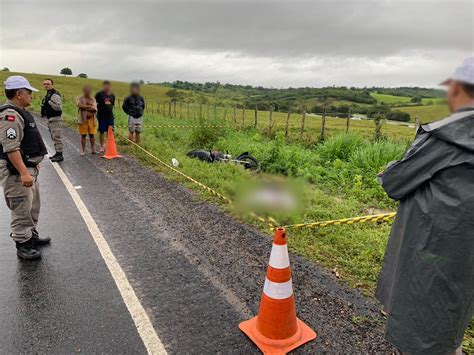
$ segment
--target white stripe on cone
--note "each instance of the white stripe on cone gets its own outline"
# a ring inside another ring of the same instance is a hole
[[[287,245],[281,245],[273,244],[273,245],[270,257],[269,264],[272,267],[278,269],[284,269],[289,267],[290,265],[287,247]]]
[[[281,283],[276,283],[271,281],[266,278],[263,292],[269,297],[273,299],[286,299],[293,295],[292,283],[291,278],[289,281]]]

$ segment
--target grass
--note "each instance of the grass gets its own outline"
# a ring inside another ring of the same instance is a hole
[[[413,122],[417,116],[419,116],[422,123],[432,122],[440,119],[449,115],[449,110],[447,105],[441,104],[434,104],[436,105],[423,106],[401,107],[397,108],[398,110],[409,113]]]
[[[380,103],[390,104],[409,103],[411,99],[410,97],[398,96],[391,95],[387,94],[381,94],[373,92],[369,94]]]
[[[273,113],[273,129],[269,131],[269,112],[258,111],[258,126],[254,128],[254,110],[238,110],[235,123],[232,108],[208,109],[193,105],[187,118],[187,107],[177,108],[177,117],[165,117],[158,106],[150,107],[145,116],[145,125],[182,124],[225,124],[229,128],[167,129],[144,128],[142,146],[166,162],[176,157],[180,163],[180,170],[237,202],[234,206],[222,206],[230,213],[267,232],[267,225],[253,219],[241,211],[241,202],[245,189],[265,183],[279,186],[284,183],[299,199],[298,209],[261,209],[256,212],[273,216],[283,225],[342,218],[370,214],[374,209],[391,211],[396,209],[396,203],[389,199],[377,182],[375,176],[388,162],[401,156],[414,135],[413,128],[384,124],[382,131],[385,137],[384,141],[373,142],[374,123],[370,121],[350,121],[349,134],[345,134],[346,119],[327,117],[327,141],[319,142],[321,117],[312,115],[306,116],[306,130],[301,135],[301,115],[291,115],[288,140],[284,137],[286,118],[284,113]],[[372,294],[382,262],[391,225],[366,223],[348,226],[336,226],[319,229],[292,229],[288,230],[290,250],[310,260],[339,271],[341,279],[368,294]],[[209,164],[187,158],[185,153],[194,148],[229,150],[234,156],[247,150],[259,159],[265,171],[256,177],[235,164]],[[67,98],[77,96],[83,84],[88,83],[99,89],[101,81],[85,79],[57,77],[57,88],[67,96],[63,115],[67,123],[74,127],[76,122],[76,111],[73,101]],[[160,165],[135,149],[123,139],[118,139],[120,150],[134,155],[144,163],[163,173],[169,178],[197,191],[203,198],[216,203],[221,202],[212,195]],[[166,99],[166,89],[155,86],[143,86],[144,96],[150,102]],[[113,83],[117,97],[123,97],[128,89],[127,83]],[[466,350],[473,348],[473,328],[472,323],[464,344]],[[116,114],[117,126],[126,124],[125,114],[117,107]],[[44,75],[27,75],[33,85],[39,86]],[[42,92],[35,97],[33,109],[38,110]],[[125,133],[126,129],[118,128],[118,132]]]

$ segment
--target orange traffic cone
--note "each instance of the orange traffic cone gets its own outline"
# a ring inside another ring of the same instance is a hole
[[[103,158],[110,159],[119,158],[122,156],[118,154],[114,137],[112,126],[109,126],[108,129],[107,138],[107,142],[105,154],[104,153]]]
[[[286,238],[286,234],[284,228],[280,228],[275,231],[274,240],[259,310],[258,316],[246,321],[240,323],[239,327],[258,347],[265,354],[285,354],[307,342],[316,338],[316,333],[304,323],[296,317],[296,312],[295,301],[293,293],[291,273]]]

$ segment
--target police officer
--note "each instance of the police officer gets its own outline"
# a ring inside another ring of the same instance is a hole
[[[43,85],[46,91],[46,94],[42,102],[41,109],[41,116],[46,117],[48,121],[48,125],[51,136],[56,152],[53,156],[50,157],[51,161],[56,162],[64,161],[63,154],[62,122],[61,114],[62,116],[62,99],[60,94],[54,87],[54,83],[52,79],[49,78],[44,80]]]
[[[37,247],[50,243],[50,238],[40,238],[36,229],[40,208],[40,194],[37,180],[38,174],[38,165],[42,160],[47,151],[33,116],[25,108],[31,104],[33,91],[39,91],[30,85],[27,79],[21,76],[10,76],[5,82],[5,94],[8,100],[6,104],[0,106],[0,181],[5,197],[6,203],[11,212],[11,237],[16,242],[17,254],[21,259],[32,260],[42,257]]]

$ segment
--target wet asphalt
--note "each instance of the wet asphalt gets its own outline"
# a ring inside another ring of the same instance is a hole
[[[238,323],[256,314],[265,276],[265,270],[271,247],[271,238],[225,214],[219,207],[201,201],[194,193],[141,165],[131,157],[108,161],[95,156],[79,157],[79,138],[73,130],[65,129],[65,160],[61,165],[89,210],[112,250],[149,317],[158,335],[169,353],[205,354],[210,353],[258,353],[257,348],[238,330]],[[51,164],[48,160],[43,165],[40,176],[42,203],[39,232],[53,239],[52,245],[43,249],[43,258],[40,262],[26,263],[18,260],[8,230],[9,212],[1,200],[0,209],[0,353],[129,353],[140,354],[146,351],[121,296],[84,222]],[[318,333],[318,339],[298,349],[296,353],[390,353],[394,350],[383,339],[383,321],[375,303],[358,292],[341,284],[330,272],[295,255],[291,255],[298,315]],[[40,127],[45,140],[51,145],[46,129]]]

